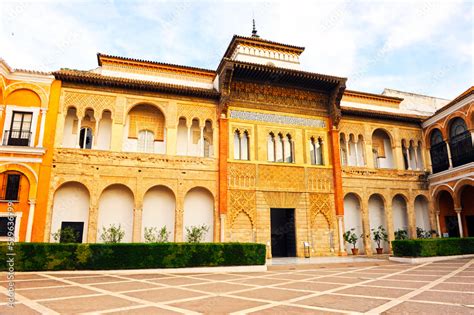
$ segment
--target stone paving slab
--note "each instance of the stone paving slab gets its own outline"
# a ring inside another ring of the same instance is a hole
[[[186,314],[193,313],[216,314],[344,314],[356,312],[395,314],[474,314],[474,259],[459,259],[448,262],[438,262],[413,265],[396,263],[346,266],[329,266],[290,270],[284,268],[265,272],[234,272],[167,274],[149,272],[117,273],[106,271],[91,274],[70,272],[61,273],[47,272],[17,273],[15,282],[17,302],[15,309],[7,307],[6,288],[8,284],[5,273],[0,274],[0,314],[74,314],[83,313],[106,314]]]

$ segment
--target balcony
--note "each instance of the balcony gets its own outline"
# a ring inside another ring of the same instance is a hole
[[[470,131],[468,130],[464,132],[455,136],[451,137],[450,142],[450,146],[452,162],[453,167],[460,166],[474,161],[474,148],[472,144],[472,140]]]
[[[27,147],[30,146],[31,138],[32,133],[30,131],[12,130],[5,130],[4,134],[3,143],[4,146],[23,146]]]

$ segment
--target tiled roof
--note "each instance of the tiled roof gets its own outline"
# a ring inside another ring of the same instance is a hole
[[[344,107],[340,107],[344,118],[344,114],[357,116],[364,117],[369,117],[400,121],[420,123],[428,117],[426,116],[403,113],[395,113],[383,111],[378,111],[369,109],[365,109],[352,107]]]
[[[469,88],[446,105],[439,109],[435,112],[435,115],[443,111],[461,101],[471,95],[474,94],[474,86],[472,86]]]
[[[213,70],[202,68],[173,64],[147,60],[130,58],[126,57],[110,55],[105,54],[97,53],[97,57],[99,66],[102,66],[102,59],[108,58],[122,61],[136,63],[140,63],[158,66],[170,67],[199,72],[204,72],[215,75],[215,70]]]
[[[99,86],[103,86],[125,88],[140,90],[153,91],[174,94],[188,95],[214,99],[218,98],[220,94],[216,90],[192,87],[187,86],[155,82],[151,81],[131,79],[106,76],[100,74],[87,71],[71,70],[64,69],[52,73],[57,79],[68,82],[72,82],[82,84],[93,84]]]
[[[303,47],[290,45],[276,42],[263,39],[259,37],[249,37],[234,35],[224,55],[225,58],[229,58],[235,46],[239,43],[251,43],[259,45],[268,46],[273,46],[274,48],[278,48],[291,51],[295,53],[301,54],[305,48]]]

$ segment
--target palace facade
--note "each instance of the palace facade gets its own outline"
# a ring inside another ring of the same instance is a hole
[[[353,228],[361,237],[357,247],[370,256],[375,249],[370,230],[383,225],[392,241],[397,231],[405,230],[412,239],[433,230],[443,237],[474,235],[473,140],[474,125],[472,88],[452,101],[386,89],[381,95],[346,89],[346,78],[301,71],[299,59],[305,48],[263,40],[254,31],[251,37],[234,36],[216,70],[211,70],[98,54],[98,68],[88,71],[64,69],[50,73],[15,71],[2,62],[0,123],[4,126],[0,150],[2,189],[1,217],[7,217],[7,203],[12,200],[16,218],[16,235],[20,241],[53,242],[56,231],[69,227],[78,232],[78,242],[99,242],[104,228],[119,224],[125,232],[124,242],[143,242],[146,228],[168,228],[171,241],[185,241],[188,227],[204,225],[208,227],[205,242],[259,242],[267,245],[269,257],[316,255],[335,255],[350,252],[342,237],[344,232]],[[4,219],[0,228],[4,235]]]

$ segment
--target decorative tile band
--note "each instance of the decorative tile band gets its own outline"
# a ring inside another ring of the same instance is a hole
[[[281,124],[295,125],[300,126],[305,126],[319,128],[325,128],[326,124],[324,120],[318,119],[301,118],[301,117],[286,116],[274,114],[263,113],[244,111],[234,110],[230,110],[230,118],[233,118],[245,120],[267,122]]]

